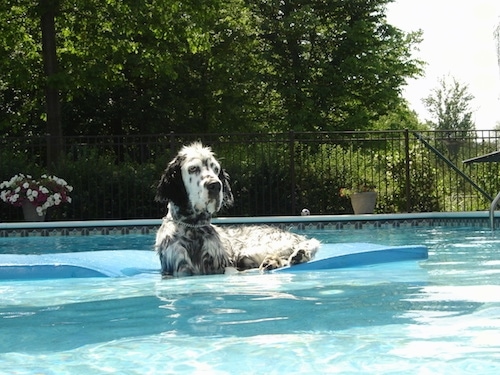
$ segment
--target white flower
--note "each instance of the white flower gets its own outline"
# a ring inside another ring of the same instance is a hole
[[[33,179],[32,176],[19,173],[11,178],[9,181],[4,181],[0,183],[0,199],[6,202],[17,206],[26,201],[38,205],[43,211],[49,207],[60,204],[64,202],[71,202],[71,198],[66,194],[73,191],[73,187],[69,185],[65,180],[56,176],[49,176],[46,174],[42,175],[40,179]]]
[[[44,210],[41,206],[37,206],[36,209],[37,213],[39,216],[43,216]]]
[[[61,202],[61,195],[59,193],[55,193],[53,196],[54,202],[55,205],[59,205]]]

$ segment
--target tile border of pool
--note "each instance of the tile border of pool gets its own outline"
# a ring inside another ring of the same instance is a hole
[[[214,224],[222,225],[237,224],[265,224],[274,225],[295,230],[320,230],[324,229],[333,230],[381,228],[438,227],[469,227],[490,229],[489,211],[475,211],[474,212],[420,213],[388,214],[358,215],[328,215],[294,216],[235,217],[222,217],[213,219]],[[161,224],[162,219],[140,219],[136,220],[115,220],[81,221],[29,222],[0,223],[0,237],[58,236],[114,235],[145,234],[155,233]],[[500,213],[495,211],[495,219],[500,218]],[[494,227],[498,227],[497,219]]]

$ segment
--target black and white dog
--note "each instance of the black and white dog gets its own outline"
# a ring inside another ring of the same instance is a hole
[[[168,203],[168,213],[157,233],[155,247],[161,262],[161,272],[164,277],[175,276],[222,274],[228,266],[240,270],[255,268],[267,270],[308,261],[313,258],[320,244],[319,241],[273,227],[260,225],[240,226],[215,226],[211,224],[212,215],[219,211],[223,205],[230,206],[233,202],[233,197],[229,183],[229,176],[221,167],[210,148],[204,146],[199,142],[182,148],[175,158],[168,165],[157,186],[156,201]]]

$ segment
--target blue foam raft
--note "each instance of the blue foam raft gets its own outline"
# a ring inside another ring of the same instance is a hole
[[[43,279],[66,278],[108,277],[118,277],[133,276],[146,273],[152,273],[159,274],[160,264],[157,256],[154,251],[128,250],[111,250],[109,251],[89,251],[70,253],[59,253],[38,255],[0,254],[0,279]],[[392,262],[427,259],[429,250],[424,246],[388,246],[369,243],[342,243],[338,244],[323,244],[318,251],[314,260],[301,264],[274,270],[273,272],[290,272],[332,269],[353,267]]]
[[[317,253],[314,259],[308,262],[273,270],[273,272],[292,272],[346,268],[401,261],[420,260],[428,259],[428,250],[426,246],[415,245],[395,246],[391,246],[369,243],[341,243],[339,244],[323,244]]]

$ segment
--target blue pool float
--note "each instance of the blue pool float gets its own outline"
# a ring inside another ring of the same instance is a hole
[[[337,244],[323,244],[317,253],[314,259],[308,262],[273,270],[273,272],[292,272],[346,268],[402,261],[419,260],[424,260],[428,258],[428,250],[426,246],[416,245],[391,246],[369,243],[341,243]]]
[[[130,250],[110,250],[108,251],[89,251],[69,253],[58,253],[37,255],[33,254],[26,255],[18,254],[0,254],[0,279],[44,279],[67,278],[106,277],[117,277],[134,276],[147,273],[159,274],[160,266],[158,258],[154,251]],[[339,244],[323,244],[312,261],[294,266],[277,269],[272,272],[292,272],[322,270],[355,267],[391,262],[428,259],[428,249],[424,246],[390,246],[368,243],[341,243]]]

